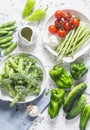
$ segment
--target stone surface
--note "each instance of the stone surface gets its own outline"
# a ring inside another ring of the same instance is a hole
[[[27,51],[31,53],[33,53],[38,56],[45,66],[47,72],[47,74],[49,70],[56,62],[56,57],[55,57],[47,51],[44,47],[44,45],[42,37],[42,32],[44,23],[48,16],[49,17],[55,10],[60,9],[75,9],[82,12],[83,13],[90,18],[90,0],[52,0],[37,0],[35,7],[35,8],[40,7],[41,7],[45,8],[47,4],[49,7],[47,11],[47,15],[45,19],[40,22],[32,24],[33,23],[28,23],[21,18],[21,13],[25,4],[25,0],[0,0],[0,23],[3,23],[12,20],[16,20],[17,28],[17,32],[15,33],[14,40],[17,41],[18,39],[18,30],[21,26],[26,24],[35,26],[38,30],[38,40],[35,46],[29,47],[20,47],[20,46],[14,51],[19,51],[19,50],[23,51]],[[80,116],[77,116],[76,118],[69,121],[68,122],[65,118],[65,114],[61,108],[59,115],[55,119],[51,120],[48,115],[46,109],[42,114],[44,117],[43,121],[42,118],[38,118],[34,121],[32,126],[28,129],[31,130],[41,130],[39,129],[48,130],[52,130],[50,129],[56,130],[60,129],[61,130],[79,130],[79,124]],[[90,86],[89,88],[90,82],[90,55],[89,50],[86,54],[79,58],[79,60],[81,60],[85,62],[89,69],[87,76],[87,78],[85,78],[85,82],[87,82],[88,86],[88,88],[86,92],[87,96],[87,102],[90,103]],[[53,84],[49,76],[47,78],[48,82],[47,83],[47,88],[51,88],[55,86],[54,82]],[[90,123],[88,123],[87,128],[87,130],[89,130],[90,128]],[[66,63],[65,66],[68,66]]]

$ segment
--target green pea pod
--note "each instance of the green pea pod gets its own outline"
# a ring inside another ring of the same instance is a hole
[[[0,40],[0,45],[5,43],[8,42],[9,42],[13,39],[12,36],[9,36],[4,39]]]
[[[0,29],[6,27],[13,26],[15,23],[15,21],[11,21],[0,25]]]
[[[7,35],[0,37],[0,41],[7,38],[8,37],[13,35],[13,31],[9,31]]]
[[[0,35],[4,35],[8,34],[8,31],[4,30],[0,30]]]
[[[9,27],[1,28],[1,31],[14,31],[16,28],[16,26],[11,26]]]
[[[26,18],[27,21],[36,22],[41,20],[46,16],[46,12],[48,8],[48,7],[47,5],[46,9],[40,8],[35,10],[31,15]]]
[[[8,42],[4,44],[2,44],[1,43],[0,48],[5,48],[9,47],[12,43],[13,42]]]
[[[8,55],[10,53],[16,48],[17,44],[18,43],[12,43],[14,44],[10,44],[12,45],[10,46],[4,51],[4,55]]]
[[[22,14],[22,18],[24,18],[29,15],[30,15],[30,14],[33,9],[36,2],[35,0],[27,0],[27,1],[23,10]]]

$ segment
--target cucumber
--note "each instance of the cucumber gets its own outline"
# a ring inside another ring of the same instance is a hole
[[[69,112],[72,108],[74,104],[74,103],[84,92],[87,87],[87,84],[85,83],[81,83],[79,84],[71,90],[67,97],[66,98],[64,102],[63,109],[64,111]]]
[[[90,117],[90,104],[87,104],[84,108],[81,115],[80,120],[80,130],[85,130],[87,123]]]
[[[79,114],[80,114],[84,107],[85,107],[86,101],[86,95],[84,94],[82,94],[78,101],[77,102],[77,103],[73,109],[68,113],[67,112],[66,119],[71,119],[75,117]]]

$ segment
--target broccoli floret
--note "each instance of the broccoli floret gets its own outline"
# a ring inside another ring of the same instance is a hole
[[[29,76],[28,79],[29,79],[29,83],[27,87],[27,91],[28,95],[38,95],[40,92],[40,88],[41,90],[40,86],[39,82],[38,82],[33,78]]]
[[[31,71],[30,76],[36,79],[37,80],[42,80],[43,78],[43,72],[41,68],[37,66],[33,66],[32,70],[33,68],[33,71]]]
[[[28,77],[21,73],[14,73],[16,74],[12,74],[10,78],[12,81],[13,79],[13,84],[16,85],[27,85],[28,83]]]
[[[15,92],[13,87],[12,86],[12,80],[8,79],[10,78],[6,78],[4,79],[3,79],[0,85],[0,86],[2,90],[7,90],[12,97],[16,96],[15,95]]]
[[[13,100],[10,104],[10,107],[15,106],[13,105],[21,99],[25,98],[25,97],[27,94],[26,88],[25,87],[21,85],[19,85],[15,86],[15,88],[16,94]]]

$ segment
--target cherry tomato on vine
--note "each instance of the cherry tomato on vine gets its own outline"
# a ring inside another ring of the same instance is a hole
[[[48,31],[53,34],[55,34],[57,32],[57,28],[53,25],[51,25],[48,27]]]
[[[71,23],[67,22],[64,24],[64,28],[66,31],[70,31],[72,28],[72,27]]]
[[[57,32],[58,36],[63,37],[67,36],[66,35],[66,30],[62,29],[59,29]]]
[[[56,20],[55,20],[54,24],[57,29],[64,27],[63,26],[63,21],[58,19]]]
[[[61,10],[57,10],[54,15],[56,15],[54,16],[58,19],[61,19],[63,16],[63,11]]]
[[[80,23],[79,19],[77,18],[72,18],[71,23],[73,26],[74,27],[78,27]]]
[[[63,16],[65,20],[71,19],[72,18],[72,14],[69,12],[63,11]]]

